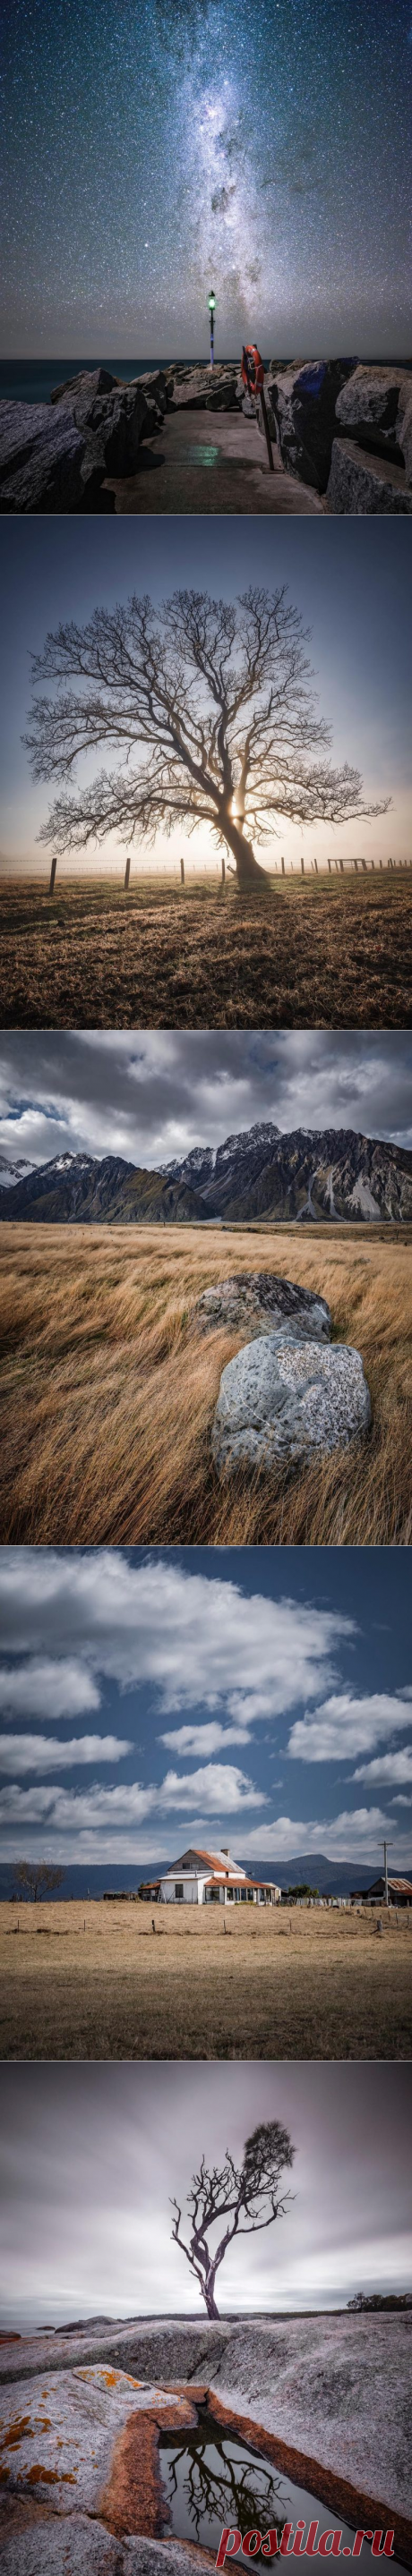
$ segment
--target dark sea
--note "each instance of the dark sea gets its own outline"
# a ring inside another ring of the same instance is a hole
[[[74,358],[58,359],[23,360],[16,359],[0,361],[0,398],[40,403],[49,401],[52,390],[59,384],[83,371],[92,372],[102,364],[109,372],[127,382],[162,365],[166,366],[172,363],[169,359],[133,359],[121,360],[114,358]]]
[[[48,402],[54,386],[85,370],[92,372],[100,365],[126,382],[158,368],[173,365],[173,357],[161,357],[120,359],[108,357],[49,359],[3,359],[0,363],[0,398],[5,399],[40,403]],[[192,357],[186,361],[181,358],[174,363],[207,365],[208,352],[198,358]],[[411,371],[412,360],[384,358],[385,365],[399,364]],[[230,353],[226,354],[225,363],[236,363],[240,357],[238,353],[230,360]],[[370,364],[380,363],[379,360],[369,360]],[[269,366],[269,360],[264,358],[264,366]],[[288,363],[279,359],[278,363]]]

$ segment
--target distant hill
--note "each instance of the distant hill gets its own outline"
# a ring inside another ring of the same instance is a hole
[[[0,1217],[53,1224],[78,1223],[135,1224],[144,1223],[197,1223],[209,1215],[187,1181],[137,1167],[119,1157],[107,1156],[101,1159],[68,1153],[32,1171],[11,1190],[0,1186]]]
[[[288,1860],[244,1859],[243,1864],[249,1876],[266,1878],[284,1888],[304,1883],[326,1895],[349,1895],[353,1887],[367,1889],[380,1867],[379,1856],[368,1865],[359,1864],[355,1854],[353,1861],[330,1861],[324,1853],[314,1854],[301,1854]],[[134,1892],[142,1881],[161,1876],[170,1866],[170,1860],[153,1858],[139,1864],[118,1864],[110,1863],[90,1865],[68,1864],[63,1884],[53,1902],[68,1898],[101,1897],[105,1890]],[[4,1863],[0,1868],[0,1897],[4,1898],[11,1892],[13,1867]],[[412,1876],[412,1871],[405,1866],[402,1876]]]
[[[196,1223],[217,1220],[242,1223],[261,1217],[276,1222],[348,1221],[401,1223],[412,1221],[412,1152],[388,1142],[368,1138],[351,1129],[313,1131],[300,1128],[284,1136],[270,1120],[228,1138],[218,1149],[195,1147],[185,1158],[173,1160],[154,1172],[117,1157],[66,1153],[38,1167],[0,1166],[0,1217],[51,1223]]]

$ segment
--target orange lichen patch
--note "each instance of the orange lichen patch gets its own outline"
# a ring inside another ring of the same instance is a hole
[[[74,2483],[77,2475],[77,2470],[66,2473],[45,2468],[42,2464],[33,2464],[27,2475],[27,2483],[32,2485],[40,2482],[49,2484]]]
[[[30,2421],[30,2416],[14,2419],[3,2435],[1,2441],[1,2450],[17,2448],[22,2440],[33,2439],[35,2433],[49,2431],[51,2427],[49,2418],[38,2419],[34,2425]]]
[[[209,2392],[210,2410],[217,2422],[236,2429],[250,2445],[299,2485],[305,2487],[331,2511],[357,2528],[373,2522],[373,2527],[395,2528],[394,2554],[409,2569],[411,2565],[412,2539],[412,2521],[395,2513],[395,2507],[360,2490],[347,2480],[312,2457],[283,2442],[254,2420],[230,2411],[214,2393]]]
[[[94,2364],[89,2367],[78,2368],[75,2373],[76,2378],[84,2382],[95,2384],[96,2381],[110,2388],[123,2384],[125,2380],[133,2388],[140,2389],[142,2382],[122,2370],[113,2370],[105,2369],[103,2365],[98,2369]]]

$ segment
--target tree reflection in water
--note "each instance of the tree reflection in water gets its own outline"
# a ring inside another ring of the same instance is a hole
[[[220,2429],[213,2416],[202,2413],[201,2419],[194,2429],[183,2428],[181,2435],[162,2433],[160,2437],[160,2458],[165,2473],[167,2456],[168,2495],[174,2529],[178,2528],[172,2500],[180,2494],[197,2540],[205,2536],[205,2527],[217,2523],[220,2531],[223,2526],[238,2527],[242,2532],[257,2526],[263,2530],[276,2527],[280,2536],[285,2519],[285,2504],[281,2510],[281,2487],[271,2467],[257,2457],[229,2430]],[[178,2473],[183,2465],[185,2470],[184,2478]]]

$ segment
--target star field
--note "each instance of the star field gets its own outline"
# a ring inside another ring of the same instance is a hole
[[[215,355],[234,355],[245,333],[258,337],[267,355],[342,351],[378,355],[407,353],[409,317],[407,221],[408,101],[412,56],[406,0],[392,13],[378,0],[246,0],[184,0],[121,0],[115,12],[108,0],[17,0],[7,2],[3,67],[5,114],[3,345],[4,353],[158,356],[207,354],[207,291],[213,282],[217,298]]]

